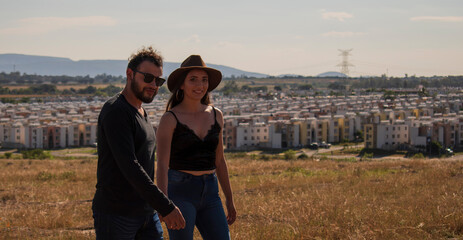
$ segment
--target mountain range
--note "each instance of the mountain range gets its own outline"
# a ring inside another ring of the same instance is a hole
[[[68,58],[44,56],[17,54],[0,54],[0,72],[8,73],[17,71],[21,73],[57,76],[63,75],[72,76],[84,76],[88,75],[92,77],[100,74],[104,74],[116,76],[124,76],[127,65],[127,60],[83,60],[75,61]],[[227,66],[207,63],[207,66],[217,69],[222,72],[224,77],[246,77],[265,78],[270,75],[260,73],[245,71]],[[167,76],[173,71],[181,65],[181,63],[171,62],[164,62],[163,75]],[[324,72],[316,76],[319,77],[346,77],[346,75],[338,72]],[[289,74],[285,74],[284,77],[293,76],[291,75],[298,76],[300,75]]]
[[[55,76],[59,75],[76,76],[84,76],[88,75],[92,77],[99,74],[104,74],[116,76],[124,76],[128,61],[126,60],[84,60],[74,61],[68,58],[29,55],[17,54],[0,54],[0,72],[5,72],[7,73],[17,71],[22,73],[42,75],[51,75]],[[244,76],[249,77],[264,78],[269,75],[258,73],[245,71],[226,66],[206,63],[208,67],[214,68],[220,70],[225,78],[234,76],[239,77]],[[173,71],[181,65],[181,63],[171,62],[164,62],[163,72],[164,76],[168,76]]]

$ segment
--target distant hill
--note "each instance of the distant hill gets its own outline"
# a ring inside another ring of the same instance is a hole
[[[331,71],[329,72],[325,72],[317,75],[317,77],[348,77],[348,76],[342,73],[338,72]]]
[[[74,61],[68,58],[14,54],[0,54],[0,72],[4,72],[9,73],[14,71],[18,71],[22,73],[42,75],[50,75],[55,76],[59,75],[76,76],[84,76],[88,75],[93,76],[104,73],[110,75],[116,76],[125,75],[125,70],[127,66],[127,60],[86,60]],[[215,68],[221,71],[224,77],[230,77],[232,76],[239,77],[243,76],[261,78],[269,76],[267,75],[253,72],[249,72],[226,66],[206,63],[210,67]],[[169,62],[164,62],[164,76],[168,76],[172,71],[179,67],[181,63]]]
[[[296,74],[281,74],[275,77],[280,78],[289,78],[293,77],[296,78],[300,77],[304,77],[304,76]]]

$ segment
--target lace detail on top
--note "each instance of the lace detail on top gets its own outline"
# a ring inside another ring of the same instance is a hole
[[[177,124],[172,137],[170,159],[169,168],[176,170],[189,170],[198,171],[215,169],[216,150],[219,140],[221,128],[216,119],[216,111],[214,107],[214,122],[203,139],[202,139],[187,125],[180,122],[174,112],[168,111],[173,114],[177,121]]]

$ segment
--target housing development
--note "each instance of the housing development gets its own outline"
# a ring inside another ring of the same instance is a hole
[[[298,97],[289,97],[282,95],[260,97],[256,94],[238,97],[226,97],[220,94],[213,94],[213,104],[224,112],[223,142],[226,149],[235,150],[248,150],[256,148],[292,148],[307,147],[312,143],[320,142],[335,143],[350,141],[364,141],[365,148],[375,148],[387,150],[405,149],[424,150],[435,140],[446,148],[459,148],[463,146],[463,93],[445,94],[438,94],[433,97],[422,97],[415,93],[400,95],[393,99],[385,99],[382,93],[364,95],[338,96]],[[69,98],[57,97],[30,104],[0,104],[0,140],[3,148],[18,148],[22,149],[35,148],[52,149],[95,145],[98,114],[106,98]],[[144,106],[155,128],[165,109],[168,95],[160,95],[153,102]]]

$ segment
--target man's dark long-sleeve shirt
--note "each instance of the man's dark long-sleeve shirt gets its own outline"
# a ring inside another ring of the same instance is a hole
[[[133,106],[129,104],[122,94],[118,94],[107,101],[101,110],[98,121],[97,139],[98,153],[97,183],[92,208],[106,213],[127,216],[135,216],[151,214],[156,210],[163,216],[167,215],[174,209],[174,205],[160,190],[153,182],[154,178],[155,132],[146,114],[142,116]]]

